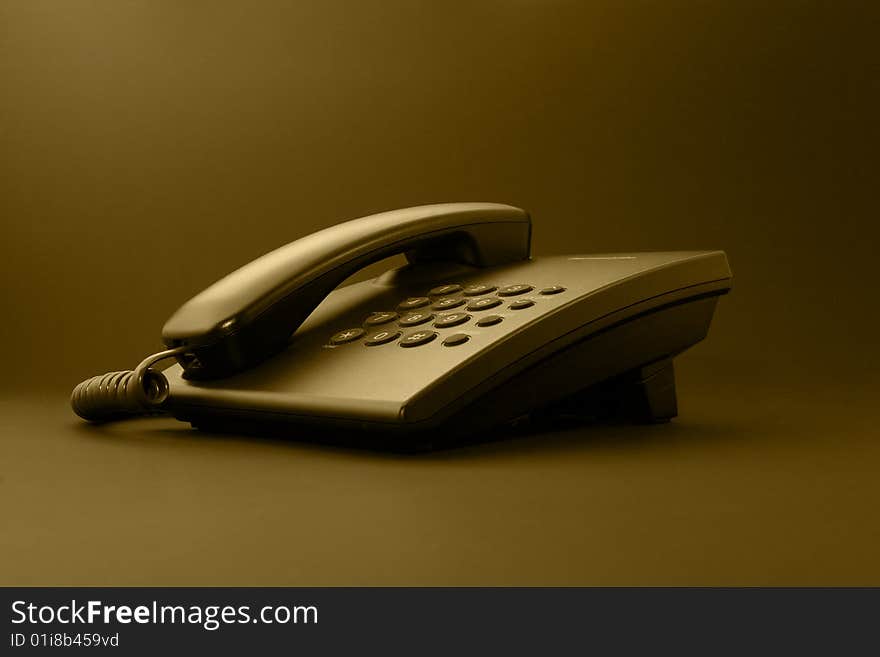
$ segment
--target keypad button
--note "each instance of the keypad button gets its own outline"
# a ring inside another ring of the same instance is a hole
[[[452,294],[459,292],[462,288],[462,286],[455,284],[446,284],[433,288],[429,291],[429,295],[436,296],[440,296]]]
[[[529,292],[533,290],[533,286],[526,284],[516,284],[503,287],[498,290],[498,295],[504,297],[513,296]]]
[[[427,297],[411,297],[402,302],[398,305],[398,309],[403,310],[411,310],[422,307],[431,303],[431,299]]]
[[[364,324],[370,326],[381,325],[395,320],[398,318],[398,314],[393,312],[376,312],[371,315],[365,320]]]
[[[487,294],[497,289],[496,286],[485,284],[473,284],[464,288],[463,294],[467,296],[477,296]]]
[[[545,295],[552,295],[564,292],[566,288],[562,286],[558,285],[553,285],[540,290],[540,294]]]
[[[442,344],[449,347],[453,346],[457,346],[463,344],[468,341],[471,337],[467,334],[461,333],[456,333],[445,338]]]
[[[447,310],[455,308],[464,304],[465,300],[460,298],[450,297],[439,299],[432,307],[433,309],[440,310]]]
[[[411,313],[406,315],[401,318],[399,324],[405,327],[414,326],[428,322],[434,318],[433,314],[426,312],[420,312],[418,313]]]
[[[365,345],[370,346],[376,346],[385,344],[395,340],[402,334],[398,331],[392,330],[384,330],[370,335],[364,342]]]
[[[475,324],[480,327],[485,327],[492,326],[498,324],[503,321],[503,316],[497,315],[489,315],[480,318]]]
[[[446,328],[462,324],[468,321],[471,317],[467,313],[461,312],[456,313],[451,313],[442,315],[435,321],[434,326],[437,328]]]
[[[478,311],[490,309],[501,304],[501,300],[493,297],[485,297],[470,302],[467,306],[467,310],[474,311]]]
[[[422,345],[430,342],[437,337],[437,333],[429,330],[421,330],[408,334],[401,339],[399,343],[401,347],[413,347]]]
[[[528,308],[535,305],[534,301],[530,299],[521,299],[516,301],[515,301],[509,305],[509,308],[513,310],[519,310],[523,309]]]
[[[330,339],[330,344],[337,345],[344,344],[358,339],[364,335],[365,331],[358,327],[356,328],[350,328],[339,332],[333,335]]]

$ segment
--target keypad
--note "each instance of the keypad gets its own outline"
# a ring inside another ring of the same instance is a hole
[[[475,284],[464,287],[463,294],[467,296],[477,296],[487,294],[497,289],[496,286],[487,284]]]
[[[361,328],[358,327],[346,329],[335,334],[330,339],[330,344],[337,345],[348,343],[361,338],[366,332]]]
[[[483,311],[499,307],[506,297],[514,297],[531,292],[536,288],[528,283],[509,284],[500,288],[490,283],[476,283],[463,286],[456,283],[447,283],[430,289],[427,296],[409,297],[398,304],[397,310],[402,312],[386,311],[374,311],[363,321],[364,328],[356,327],[345,329],[331,336],[329,345],[346,344],[363,338],[363,344],[371,347],[397,342],[403,347],[413,347],[426,344],[438,338],[438,333],[428,328],[417,329],[403,335],[396,327],[384,326],[398,320],[399,327],[417,327],[433,321],[432,328],[447,329],[465,324],[471,320],[471,316],[467,311]],[[503,322],[506,316],[496,314],[478,316],[475,323],[480,328],[495,326]],[[537,302],[530,298],[511,299],[506,309],[518,311],[534,307]],[[445,346],[457,346],[466,342],[472,337],[465,333],[456,333],[444,337],[441,343]],[[539,289],[537,293],[545,297],[565,292],[566,288],[560,285],[551,285]],[[460,309],[435,315],[431,310],[444,311]]]
[[[413,310],[427,305],[431,303],[431,299],[427,297],[411,297],[402,302],[398,306],[398,310]]]
[[[399,343],[401,347],[414,347],[429,343],[437,337],[437,333],[429,330],[420,330],[408,334],[401,339]]]
[[[447,297],[439,300],[432,306],[433,309],[440,310],[449,310],[460,306],[464,304],[466,300],[455,297]]]
[[[480,318],[476,323],[477,326],[482,327],[486,327],[495,325],[500,323],[504,320],[503,316],[497,315],[489,315]]]
[[[395,340],[402,334],[398,331],[394,330],[384,330],[370,335],[364,342],[365,345],[370,346],[376,346],[386,344]]]
[[[433,288],[429,291],[429,295],[434,296],[440,296],[453,294],[458,292],[462,290],[462,286],[457,284],[446,284]]]
[[[364,325],[373,326],[384,324],[395,320],[398,318],[398,314],[393,312],[376,312],[371,315],[365,320]]]
[[[439,328],[448,328],[462,324],[468,321],[471,317],[467,313],[461,312],[456,313],[451,313],[440,316],[434,323],[434,327]]]
[[[498,306],[501,304],[501,300],[493,297],[484,297],[470,302],[466,308],[470,311],[478,311],[487,310]]]
[[[503,287],[498,290],[498,295],[504,297],[513,296],[529,292],[533,290],[533,286],[526,284],[516,284]]]
[[[449,336],[443,340],[442,344],[447,347],[456,346],[463,344],[469,340],[470,336],[464,333],[457,333]]]
[[[419,325],[430,321],[434,318],[433,314],[426,312],[420,312],[418,313],[411,313],[402,317],[399,322],[400,326],[407,327]]]

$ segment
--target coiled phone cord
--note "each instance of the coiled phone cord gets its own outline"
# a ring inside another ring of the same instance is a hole
[[[85,420],[96,422],[103,422],[137,416],[160,414],[169,395],[169,383],[162,372],[151,368],[161,360],[175,357],[185,351],[185,347],[178,347],[153,354],[145,359],[133,370],[116,371],[92,377],[78,384],[71,393],[71,405],[75,413]]]

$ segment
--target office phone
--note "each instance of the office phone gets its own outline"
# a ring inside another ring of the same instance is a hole
[[[344,222],[289,243],[232,272],[182,305],[165,324],[161,336],[166,347],[130,371],[113,372],[83,381],[71,394],[75,413],[96,422],[161,412],[208,430],[266,431],[311,440],[343,435],[352,442],[406,449],[433,448],[553,412],[612,408],[638,421],[661,422],[677,415],[673,358],[706,336],[718,297],[731,290],[732,276],[724,251],[703,251],[585,254],[530,258],[531,218],[522,208],[490,203],[448,203],[401,209]],[[361,282],[339,285],[366,265],[403,253],[408,263]],[[160,362],[175,362],[163,371]]]

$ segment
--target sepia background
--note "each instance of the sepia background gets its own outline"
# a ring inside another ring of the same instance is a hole
[[[878,349],[877,279],[880,14],[870,3],[718,1],[200,2],[14,0],[0,5],[0,197],[4,364],[0,462],[0,584],[880,584],[876,420]],[[204,436],[166,419],[96,429],[83,426],[66,406],[66,394],[81,378],[130,366],[159,347],[161,325],[181,303],[216,279],[268,250],[339,221],[393,208],[444,201],[493,201],[521,206],[533,214],[533,254],[724,248],[736,275],[733,294],[722,299],[708,340],[678,360],[682,417],[664,427],[596,427],[411,459],[286,443]]]

